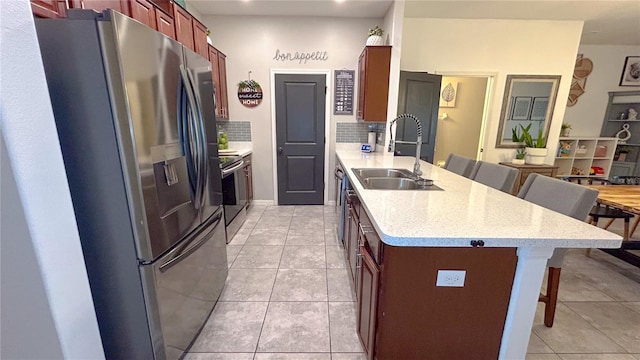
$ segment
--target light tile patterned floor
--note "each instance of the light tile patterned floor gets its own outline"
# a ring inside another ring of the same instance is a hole
[[[230,270],[226,286],[210,318],[185,360],[365,360],[356,330],[355,298],[351,290],[343,252],[335,234],[337,219],[333,207],[313,206],[253,206],[244,225],[227,247]],[[554,327],[546,328],[542,323],[542,304],[538,308],[526,360],[640,360],[640,270],[597,250],[593,251],[591,258],[584,257],[584,251],[570,250],[563,266],[558,307]]]

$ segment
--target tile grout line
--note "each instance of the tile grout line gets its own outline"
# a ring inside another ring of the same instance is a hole
[[[277,279],[277,276],[280,269],[280,264],[282,260],[282,257],[284,253],[284,244],[283,246],[283,250],[281,254],[280,253],[280,258],[276,269],[276,273],[267,305],[267,308],[264,315],[259,334],[256,344],[253,358],[255,359],[259,345],[260,339],[261,338],[264,327],[269,309],[272,302],[271,300]],[[286,236],[285,238],[285,245],[286,243]],[[264,213],[261,215],[261,219]],[[287,236],[288,234],[288,228],[287,230]],[[266,207],[265,210],[266,212]]]
[[[619,343],[615,341],[615,339],[611,337],[607,334],[598,328],[593,324],[586,318],[576,311],[569,306],[564,303],[566,302],[561,302],[562,304],[572,312],[582,319],[590,326],[605,337],[609,339],[615,344],[625,351],[626,354],[631,354],[624,346]],[[619,353],[614,353],[617,354],[621,354]],[[625,305],[620,305],[623,306]]]
[[[331,337],[332,339],[331,330],[330,304],[329,286],[328,259],[327,254],[326,243],[327,245],[326,233],[324,230],[324,212],[323,215],[323,233],[325,257],[325,274],[326,278],[327,298],[327,310],[329,338],[329,354],[331,360],[333,358],[332,354],[332,350]]]

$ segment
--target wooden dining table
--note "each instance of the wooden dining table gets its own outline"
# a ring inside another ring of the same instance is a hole
[[[598,202],[638,215],[640,215],[640,185],[587,185],[588,187],[599,191]]]
[[[629,233],[630,238],[636,229],[640,220],[640,185],[582,185],[590,188],[598,190],[599,192],[597,201],[602,204],[628,212],[633,214],[637,217]],[[640,267],[640,241],[623,241],[622,245],[620,249],[601,249],[604,251],[621,259]]]

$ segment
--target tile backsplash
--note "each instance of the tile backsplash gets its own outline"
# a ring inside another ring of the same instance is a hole
[[[384,137],[385,123],[372,123],[356,122],[358,123],[350,122],[338,122],[336,129],[336,143],[366,143],[368,139],[368,132],[373,131],[378,133],[382,133],[382,143],[384,143]]]
[[[248,142],[252,141],[251,128],[251,121],[235,121],[218,121],[217,124],[223,130],[227,133],[229,142],[230,141]]]

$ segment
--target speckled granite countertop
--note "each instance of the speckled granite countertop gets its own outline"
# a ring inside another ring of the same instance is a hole
[[[440,187],[445,191],[411,191],[365,190],[353,173],[352,168],[413,168],[414,157],[395,157],[381,153],[364,153],[348,150],[337,150],[337,155],[374,226],[384,243],[395,246],[432,246],[447,247],[470,246],[470,240],[483,240],[486,247],[550,247],[573,248],[619,248],[621,243],[621,237],[615,234],[569,217],[565,216],[470,180],[425,162],[421,161],[423,177],[434,180],[434,184]]]

